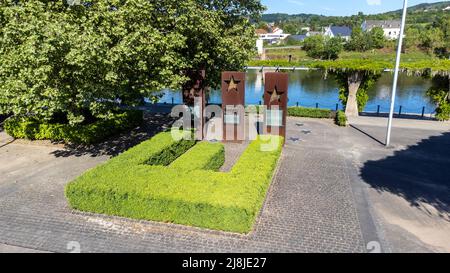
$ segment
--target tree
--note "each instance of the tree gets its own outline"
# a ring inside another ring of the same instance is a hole
[[[375,27],[370,31],[369,36],[369,40],[370,38],[369,44],[370,42],[369,48],[372,49],[379,49],[384,48],[386,43],[386,39],[384,34],[384,30],[380,27]]]
[[[255,41],[254,30],[250,20],[256,20],[264,9],[258,0],[243,1],[235,0],[222,1],[216,0],[188,0],[180,2],[169,0],[129,0],[91,1],[85,5],[68,6],[62,1],[30,0],[26,1],[1,1],[0,6],[0,91],[0,114],[12,112],[16,115],[33,115],[40,119],[50,120],[56,115],[65,115],[71,124],[87,122],[88,117],[107,119],[117,107],[117,100],[130,105],[136,105],[142,102],[143,97],[151,97],[155,92],[165,88],[179,89],[187,80],[184,71],[204,68],[207,72],[207,83],[212,87],[220,83],[220,71],[240,69],[253,54]]]
[[[444,39],[442,45],[438,46],[434,49],[434,52],[437,57],[446,59],[450,58],[450,16],[438,16],[433,24],[433,28],[436,28],[442,30]]]
[[[353,51],[366,51],[370,49],[371,48],[370,43],[370,38],[369,34],[365,33],[362,29],[361,27],[355,27],[352,31],[351,39],[350,40],[347,44],[347,49]]]
[[[290,21],[289,21],[280,25],[281,28],[283,29],[284,33],[289,33],[287,34],[295,35],[300,33],[300,25],[297,23]]]
[[[340,70],[334,73],[340,88],[339,89],[339,98],[343,105],[347,116],[358,116],[359,113],[363,111],[369,99],[368,93],[367,91],[374,85],[381,75],[381,72],[368,71],[362,70],[350,70],[346,71]]]
[[[421,42],[421,46],[428,51],[429,54],[432,54],[436,48],[438,48],[443,47],[445,43],[444,40],[444,34],[442,30],[440,29],[435,28],[431,28],[423,32]]]
[[[311,36],[306,38],[304,41],[303,49],[307,52],[307,55],[313,58],[318,59],[322,58],[325,46],[325,41],[324,37],[320,35],[315,35],[317,36]]]
[[[318,35],[316,36],[307,37],[304,42],[304,49],[307,53],[307,55],[311,57],[316,59],[333,60],[338,59],[340,54],[343,49],[343,41],[340,37],[331,38],[327,38],[323,36]]]
[[[420,44],[421,34],[420,30],[417,28],[410,27],[406,29],[406,31],[404,41],[404,48],[407,49],[411,49],[419,47]]]
[[[325,43],[324,50],[322,55],[322,59],[333,60],[339,59],[339,55],[342,51],[344,47],[343,45],[344,41],[339,37],[334,37],[329,39],[325,39]]]

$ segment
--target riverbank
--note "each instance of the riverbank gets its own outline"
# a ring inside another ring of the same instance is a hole
[[[395,65],[396,53],[384,50],[375,50],[364,52],[351,52],[345,51],[340,54],[338,60],[320,60],[309,57],[304,50],[297,48],[286,48],[284,49],[276,48],[267,49],[263,59],[256,58],[248,62],[246,66],[253,66],[260,67],[264,66],[275,67],[319,68],[322,69],[347,69],[371,71],[381,71],[387,69],[393,69]],[[440,59],[434,56],[425,53],[421,51],[410,51],[402,54],[401,69],[420,75],[424,74],[431,70],[437,73],[448,75],[450,68],[450,60]]]
[[[379,61],[394,62],[396,58],[396,52],[393,50],[380,49],[382,50],[373,50],[365,52],[361,52],[345,51],[340,54],[339,60],[355,60],[366,59],[374,61]],[[266,48],[266,60],[289,60],[289,56],[291,56],[291,60],[295,62],[300,61],[317,61],[307,55],[306,51],[305,51],[298,47],[282,47],[280,48]],[[410,51],[402,54],[402,62],[414,62],[434,60],[439,60],[439,59],[422,51]]]
[[[343,106],[339,99],[339,86],[334,76],[330,74],[325,77],[323,71],[309,70],[311,71],[298,70],[294,71],[283,71],[289,73],[289,78],[288,105],[333,110],[343,110]],[[401,105],[401,113],[412,113],[420,116],[424,109],[424,117],[430,117],[434,113],[436,108],[425,93],[431,86],[431,80],[426,78],[421,77],[409,76],[405,73],[401,73],[399,80],[399,87],[396,101],[395,112],[399,114]],[[392,85],[393,77],[392,73],[384,72],[373,87],[367,91],[369,96],[369,100],[364,111],[370,113],[377,113],[379,108],[379,113],[385,113],[389,112],[390,104],[390,92]],[[245,103],[248,105],[257,105],[264,102],[262,98],[264,90],[264,73],[271,70],[265,70],[262,72],[258,69],[248,69],[246,75],[246,88]],[[165,91],[160,99],[160,103],[175,104],[182,104],[182,94],[178,91]],[[216,104],[221,104],[222,100],[221,90],[213,90],[208,95],[207,99],[209,103]]]

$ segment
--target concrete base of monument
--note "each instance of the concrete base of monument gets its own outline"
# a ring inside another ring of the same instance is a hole
[[[224,143],[225,147],[225,162],[223,166],[221,167],[220,171],[223,172],[227,172],[231,171],[231,170],[235,164],[239,159],[240,158],[242,153],[247,149],[248,145],[251,142],[245,141],[243,141],[239,143],[227,142]]]

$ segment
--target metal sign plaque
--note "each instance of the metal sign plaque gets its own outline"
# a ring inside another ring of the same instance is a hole
[[[224,117],[224,123],[227,125],[239,125],[240,123],[239,116],[236,114],[225,114]]]
[[[283,111],[281,110],[267,110],[266,113],[266,122],[267,126],[276,127],[283,127]]]
[[[222,83],[221,87],[222,95],[223,124],[223,141],[239,142],[244,140],[245,120],[245,80],[246,74],[243,72],[222,72]]]
[[[266,125],[266,133],[271,134],[277,134],[286,138],[286,128],[288,93],[288,73],[270,72],[265,74],[264,99],[264,103],[267,108],[265,119]]]

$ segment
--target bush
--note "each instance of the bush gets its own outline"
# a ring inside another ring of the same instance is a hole
[[[289,107],[288,110],[288,114],[289,116],[298,117],[319,118],[331,118],[333,117],[333,113],[331,110],[325,109],[308,108],[300,107]]]
[[[338,111],[336,112],[335,123],[339,126],[345,127],[347,124],[347,118],[345,114],[346,113],[342,111]]]
[[[450,120],[450,92],[449,88],[450,84],[450,77],[446,76],[442,76],[436,75],[432,80],[432,86],[427,92],[427,94],[436,105],[437,106],[436,110],[436,119],[441,121],[445,121]]]
[[[142,111],[126,111],[114,115],[111,119],[105,120],[99,120],[93,123],[85,125],[78,125],[72,126],[68,124],[48,123],[41,122],[31,117],[26,118],[22,117],[12,117],[6,120],[4,124],[4,128],[7,133],[13,137],[19,139],[42,140],[63,141],[78,144],[89,144],[96,143],[124,131],[132,129],[143,123],[143,115]]]
[[[307,37],[304,41],[304,45],[303,49],[306,51],[308,56],[312,58],[319,59],[330,60],[334,60],[338,59],[340,54],[344,48],[342,39],[338,37],[331,38],[327,38],[320,35],[316,36]]]
[[[224,162],[224,151],[223,144],[202,142],[189,149],[194,143],[190,141],[174,141],[168,131],[160,134],[99,166],[87,172],[66,186],[65,194],[71,207],[78,210],[139,219],[174,223],[227,231],[245,233],[250,231],[261,208],[273,175],[281,150],[281,145],[273,152],[261,152],[262,139],[252,142],[229,173],[217,172]],[[147,165],[148,159],[164,154],[164,150],[171,150],[182,155],[166,166]],[[279,145],[282,141],[281,137],[272,137]]]

